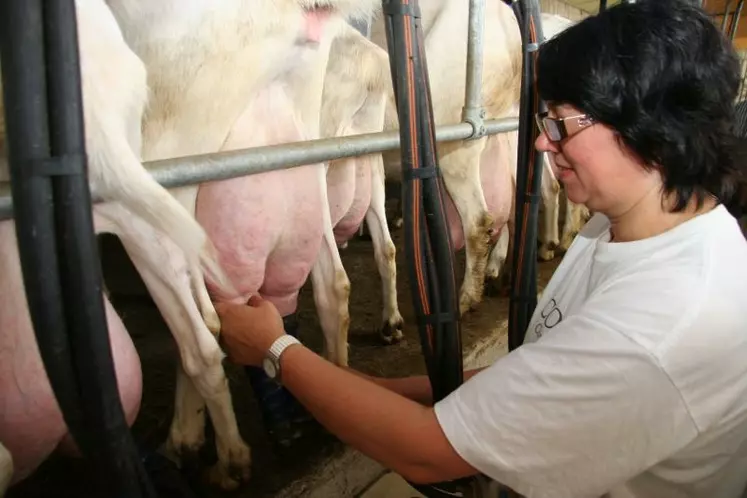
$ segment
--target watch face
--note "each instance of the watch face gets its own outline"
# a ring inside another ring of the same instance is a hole
[[[265,371],[266,374],[271,378],[275,378],[277,374],[277,370],[274,364],[269,358],[265,358],[263,361],[263,367]]]

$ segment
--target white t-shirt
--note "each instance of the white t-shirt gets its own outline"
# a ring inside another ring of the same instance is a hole
[[[597,213],[579,234],[547,286],[531,320],[524,344],[474,377],[435,406],[436,415],[450,443],[463,458],[482,473],[529,498],[738,498],[747,484],[747,244],[735,219],[721,206],[656,237],[625,243],[609,243],[609,220]]]

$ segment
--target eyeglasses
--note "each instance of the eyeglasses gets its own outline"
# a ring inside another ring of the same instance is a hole
[[[558,142],[573,135],[594,124],[594,119],[587,115],[583,114],[562,118],[556,118],[548,117],[548,112],[543,112],[536,115],[536,120],[539,130],[547,136],[550,141]]]

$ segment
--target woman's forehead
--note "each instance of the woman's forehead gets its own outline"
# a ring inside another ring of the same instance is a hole
[[[549,116],[561,118],[581,114],[580,110],[569,104],[564,103],[560,102],[555,102],[549,101],[546,104],[547,106]]]

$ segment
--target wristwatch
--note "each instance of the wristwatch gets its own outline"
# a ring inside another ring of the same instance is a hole
[[[279,382],[280,380],[280,357],[287,347],[296,344],[301,344],[300,341],[293,336],[286,334],[275,340],[266,355],[263,361],[263,369],[268,377]]]

